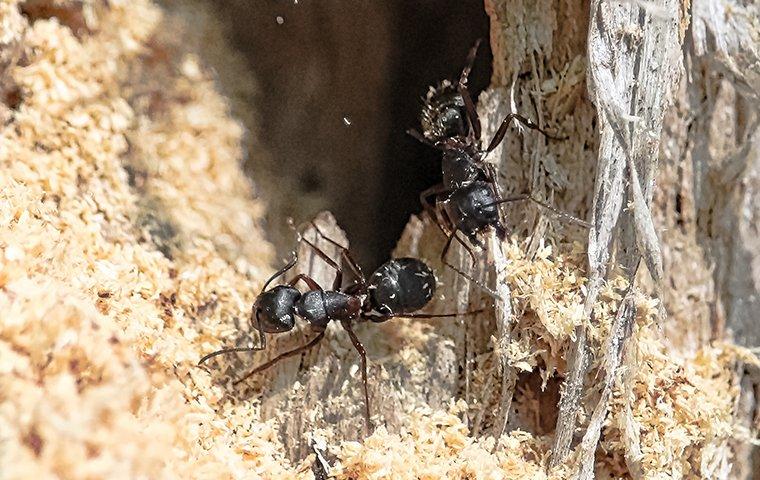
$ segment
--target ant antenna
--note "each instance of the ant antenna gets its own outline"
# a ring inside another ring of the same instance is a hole
[[[562,211],[534,197],[530,194],[519,194],[484,205],[487,206],[493,206],[501,204],[519,201],[529,200],[543,208],[550,211],[559,217],[569,222],[580,226],[589,229],[592,227],[591,223],[585,221],[579,218]]]
[[[287,271],[294,267],[298,260],[298,255],[296,251],[291,251],[292,259],[282,268],[276,272],[266,281],[259,294],[263,293],[267,288],[272,281],[283,274]]]
[[[265,338],[260,331],[262,341],[261,345],[250,347],[235,347],[222,349],[208,354],[203,357],[199,360],[198,365],[200,365],[204,363],[210,359],[219,355],[238,352],[250,352],[259,351],[264,349],[266,344]]]
[[[417,313],[407,313],[394,315],[389,318],[415,318],[424,319],[445,318],[449,318],[456,317],[473,315],[481,313],[485,311],[485,309],[477,309],[459,313],[433,314]]]

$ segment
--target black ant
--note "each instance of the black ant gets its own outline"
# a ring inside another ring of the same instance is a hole
[[[435,292],[437,280],[432,270],[421,260],[414,258],[391,259],[379,267],[367,280],[348,250],[322,233],[315,223],[310,223],[319,235],[341,251],[341,260],[347,264],[356,278],[355,283],[343,288],[343,269],[321,249],[299,234],[299,240],[304,242],[325,262],[337,272],[330,290],[325,290],[308,275],[298,274],[290,281],[267,290],[268,286],[276,279],[295,266],[298,257],[295,251],[291,261],[267,280],[253,305],[251,319],[259,333],[260,344],[252,347],[225,348],[208,354],[200,359],[199,365],[218,355],[236,352],[260,351],[266,348],[266,333],[282,333],[294,330],[296,317],[303,318],[317,335],[305,344],[289,351],[284,352],[233,381],[233,386],[269,368],[282,360],[313,348],[324,338],[326,329],[330,321],[337,321],[347,333],[361,360],[365,408],[365,425],[367,433],[371,430],[366,350],[352,328],[355,323],[367,321],[381,323],[396,317],[432,319],[477,313],[481,310],[455,314],[428,314],[414,313],[429,303]],[[303,293],[294,287],[302,280],[309,290]]]
[[[588,223],[560,211],[528,194],[520,194],[504,198],[499,194],[494,166],[485,161],[485,157],[502,142],[512,121],[518,121],[527,127],[538,131],[547,137],[559,140],[522,115],[511,113],[506,116],[486,148],[481,148],[481,123],[467,85],[479,44],[479,39],[469,52],[466,63],[456,84],[444,80],[437,88],[431,88],[425,100],[421,115],[422,134],[414,130],[408,130],[409,134],[423,143],[442,151],[442,164],[443,182],[420,193],[421,204],[448,238],[441,255],[442,262],[467,278],[471,278],[449,263],[446,256],[452,242],[455,238],[466,250],[474,261],[475,257],[471,249],[456,233],[462,232],[473,246],[484,248],[476,234],[492,227],[500,239],[505,240],[506,230],[498,208],[500,204],[525,200],[531,201],[570,221],[589,227]]]

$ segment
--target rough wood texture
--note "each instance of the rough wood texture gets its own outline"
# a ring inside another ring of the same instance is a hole
[[[333,444],[345,440],[359,440],[364,438],[364,404],[359,357],[343,328],[333,322],[329,327],[326,339],[309,352],[283,361],[266,372],[263,388],[267,393],[262,399],[261,413],[264,418],[279,418],[281,439],[290,459],[302,459],[311,452],[311,444],[315,435]],[[453,340],[446,340],[446,331],[456,332],[456,325],[446,329],[445,324],[457,323],[456,319],[437,319],[437,332],[421,334],[415,326],[401,319],[395,319],[385,324],[361,324],[356,326],[356,333],[367,349],[369,364],[370,405],[374,426],[382,425],[392,433],[400,428],[403,414],[421,406],[443,408],[457,393],[457,360]],[[335,270],[318,258],[307,244],[301,244],[299,251],[299,261],[287,277],[304,272],[328,289],[335,278]],[[262,356],[270,357],[305,343],[314,336],[303,326],[292,334],[270,336],[268,351]],[[344,246],[348,246],[348,240],[331,214],[324,212],[315,217],[315,222],[324,234]],[[340,252],[307,224],[303,235],[340,264]],[[420,221],[412,221],[402,241],[407,255],[419,254],[413,244],[422,237]],[[344,283],[351,280],[350,274],[344,273]]]
[[[243,133],[193,46],[200,34],[148,0],[0,2],[0,50],[3,129],[0,133],[0,308],[0,477],[312,478],[314,439],[337,479],[417,478],[746,478],[758,469],[749,461],[749,441],[757,438],[760,359],[730,340],[729,329],[753,331],[755,292],[757,130],[756,47],[734,32],[755,35],[755,5],[711,2],[693,5],[693,30],[651,2],[488,2],[496,51],[494,86],[478,99],[487,138],[510,109],[525,113],[568,140],[551,141],[531,131],[513,131],[489,159],[498,165],[506,194],[527,190],[566,211],[594,220],[591,236],[528,203],[504,206],[512,236],[501,244],[491,236],[488,251],[473,262],[457,247],[449,259],[501,295],[497,304],[476,285],[439,264],[443,236],[429,221],[412,218],[395,253],[420,257],[435,268],[440,284],[428,313],[485,311],[456,318],[416,321],[400,319],[356,329],[369,353],[374,434],[364,439],[359,361],[342,330],[332,328],[321,346],[233,389],[230,380],[259,362],[303,341],[309,332],[272,336],[266,352],[217,358],[199,368],[199,356],[227,344],[249,345],[256,337],[249,322],[251,303],[276,263],[258,220],[263,214],[241,169]],[[654,232],[662,238],[662,294],[669,317],[658,328],[658,303],[641,289],[659,287],[642,273],[632,288],[630,278],[640,262],[660,278]],[[305,249],[297,269],[329,285],[334,272]],[[685,52],[685,76],[662,66],[673,50]],[[327,213],[316,220],[338,242],[348,242]],[[559,386],[574,374],[579,387],[561,390]],[[307,231],[307,235],[329,251],[331,246]],[[677,102],[668,109],[668,88]],[[573,451],[561,462],[566,442]]]
[[[757,4],[711,0],[682,4],[675,1],[649,2],[533,2],[485,1],[491,18],[494,73],[492,90],[480,97],[485,116],[504,116],[504,104],[536,116],[548,128],[558,125],[569,138],[570,146],[539,145],[531,152],[509,146],[497,154],[507,191],[524,188],[526,181],[514,170],[531,172],[530,188],[551,194],[556,204],[583,216],[588,206],[593,226],[588,238],[589,284],[583,316],[593,322],[592,307],[604,277],[619,267],[632,278],[642,254],[654,283],[642,277],[662,297],[669,315],[663,319],[669,338],[684,351],[694,352],[709,340],[736,333],[742,345],[757,346],[760,326],[756,313],[757,275],[757,172],[758,39]],[[585,326],[577,326],[555,434],[552,465],[560,464],[571,448],[581,401],[589,362]],[[589,429],[583,441],[583,478],[593,475],[588,462],[595,448],[594,435]],[[589,98],[584,100],[582,79],[572,82],[573,64],[587,65]],[[730,137],[720,138],[715,121],[729,122]],[[594,200],[588,198],[591,176],[584,175],[595,162]],[[564,183],[556,181],[565,169],[577,174]],[[532,160],[531,170],[516,163],[527,154]],[[594,123],[598,118],[598,133],[583,127]],[[607,361],[608,374],[614,375],[615,364]],[[692,312],[702,312],[695,328]],[[664,162],[662,176],[657,174],[659,162]],[[668,127],[662,133],[663,119],[668,116]],[[658,232],[665,232],[661,250]]]
[[[645,6],[594,1],[591,5],[588,53],[589,89],[598,112],[601,138],[588,246],[589,288],[583,315],[593,322],[592,309],[605,274],[614,268],[609,262],[612,249],[617,248],[616,262],[631,281],[642,254],[659,291],[662,277],[662,264],[659,244],[649,209],[658,162],[658,148],[664,111],[669,106],[678,71],[677,56],[679,49],[678,29],[681,13],[675,0],[652,13]],[[561,403],[552,459],[554,465],[561,463],[569,452],[587,368],[585,326],[579,326]],[[630,205],[627,210],[621,212],[623,205]],[[586,447],[594,451],[595,445]],[[617,245],[612,243],[617,236]]]

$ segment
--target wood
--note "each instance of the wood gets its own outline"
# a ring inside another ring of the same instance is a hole
[[[758,16],[758,6],[720,0],[644,2],[537,2],[486,0],[486,8],[492,20],[491,42],[495,57],[492,89],[480,97],[481,113],[493,123],[510,111],[526,112],[547,129],[560,124],[569,144],[531,149],[508,145],[494,156],[504,175],[505,191],[519,191],[527,182],[534,191],[550,191],[559,207],[591,219],[593,225],[588,238],[589,284],[585,315],[592,322],[591,309],[603,279],[612,271],[622,270],[632,279],[641,258],[650,273],[637,278],[664,299],[663,326],[675,347],[692,353],[712,339],[735,338],[745,346],[759,345],[760,320],[756,314],[760,271],[747,254],[759,251],[758,236],[745,234],[758,228],[758,121],[758,92],[760,85],[757,46],[747,39],[758,37],[757,27],[747,20]],[[575,443],[577,415],[589,388],[584,380],[588,363],[585,328],[580,325],[568,360],[570,371],[562,398],[551,463],[559,466]],[[567,74],[557,93],[536,95],[556,71],[570,71],[576,62],[586,63],[589,97],[584,97],[583,82]],[[583,462],[580,478],[591,478],[597,424],[587,432],[581,447]],[[748,447],[735,446],[740,453],[734,478],[747,478]],[[531,157],[530,176],[518,162],[527,155]],[[628,465],[635,478],[640,471],[632,457]],[[593,199],[588,197],[593,176],[596,180]],[[635,436],[628,439],[632,452],[637,449]],[[744,390],[753,397],[753,382]],[[589,128],[597,115],[598,130]],[[732,131],[732,135],[721,137],[719,132]],[[608,362],[609,376],[616,366]]]

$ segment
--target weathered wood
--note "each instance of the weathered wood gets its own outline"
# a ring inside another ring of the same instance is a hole
[[[295,460],[302,459],[311,452],[311,440],[315,433],[332,445],[345,440],[358,440],[364,437],[364,406],[359,357],[340,325],[330,324],[325,340],[310,352],[283,361],[265,374],[265,385],[262,391],[261,418],[278,418],[281,439],[289,457]],[[408,321],[398,318],[383,324],[361,324],[356,326],[357,334],[367,349],[371,411],[374,427],[382,425],[392,433],[401,426],[400,419],[404,413],[421,406],[441,408],[456,396],[458,387],[458,361],[455,344],[445,332],[458,332],[459,319],[433,319],[428,322]],[[332,283],[336,271],[315,255],[309,245],[301,244],[298,263],[288,278],[297,273],[306,273],[327,289]],[[302,326],[294,334],[270,336],[268,357],[302,344],[312,337]],[[398,250],[414,256],[425,233],[419,220],[412,220],[403,237]],[[314,219],[323,233],[344,246],[349,246],[346,237],[331,214],[323,212]],[[307,225],[303,235],[339,263],[339,251]],[[437,327],[435,333],[420,335],[414,323],[432,323]],[[431,313],[440,312],[439,307],[451,303],[438,301],[426,310]],[[453,298],[451,290],[439,287],[438,297]],[[345,272],[344,283],[350,279]],[[453,313],[450,307],[443,313]]]

